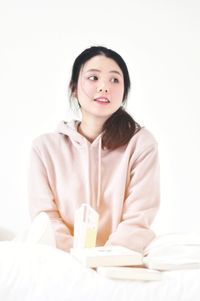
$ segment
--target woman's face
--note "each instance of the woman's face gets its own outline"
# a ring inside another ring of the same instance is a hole
[[[123,98],[124,90],[124,81],[123,74],[120,68],[114,60],[106,57],[102,55],[97,55],[86,62],[81,69],[78,80],[77,87],[75,94],[81,106],[81,109],[83,116],[87,114],[102,118],[107,119],[121,106]]]

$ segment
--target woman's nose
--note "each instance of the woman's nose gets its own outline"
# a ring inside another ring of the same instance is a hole
[[[97,87],[97,91],[100,92],[106,92],[107,93],[108,92],[108,88],[107,85],[106,85],[103,83]]]
[[[103,89],[104,88],[100,88],[99,87],[98,92],[103,92],[104,90],[107,94],[108,90],[107,88]]]

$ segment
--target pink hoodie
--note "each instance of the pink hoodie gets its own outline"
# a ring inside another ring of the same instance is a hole
[[[73,227],[75,210],[79,208],[83,202],[88,203],[100,214],[99,229],[97,237],[97,245],[121,245],[142,252],[154,236],[150,226],[159,206],[159,168],[157,144],[150,132],[143,128],[132,137],[128,144],[113,151],[103,150],[101,146],[102,133],[91,143],[77,131],[78,121],[60,122],[56,133],[45,134],[35,139],[33,143],[30,162],[29,193],[30,210],[32,218],[44,210],[49,216],[56,232],[57,247],[67,251],[73,246]]]

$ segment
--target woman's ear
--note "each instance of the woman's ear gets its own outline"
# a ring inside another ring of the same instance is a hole
[[[77,89],[75,87],[73,93],[72,91],[72,96],[75,98],[77,98]]]
[[[71,91],[71,95],[73,98],[77,98],[77,89],[76,85],[72,80],[69,85],[69,87]]]
[[[75,84],[73,84],[75,83],[71,84],[71,88],[72,94],[71,93],[72,97],[77,98],[77,88]]]

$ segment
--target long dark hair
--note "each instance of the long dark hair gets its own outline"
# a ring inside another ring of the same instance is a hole
[[[81,68],[88,60],[95,56],[99,55],[103,55],[114,60],[120,68],[123,74],[124,80],[124,92],[122,102],[122,106],[108,118],[105,122],[103,126],[102,147],[112,150],[127,144],[134,134],[140,130],[140,125],[125,111],[125,107],[131,83],[130,84],[130,79],[128,69],[124,60],[119,54],[112,50],[102,46],[93,46],[86,49],[75,59],[72,69],[71,79],[69,84],[70,96],[70,101],[77,87],[78,79]]]

